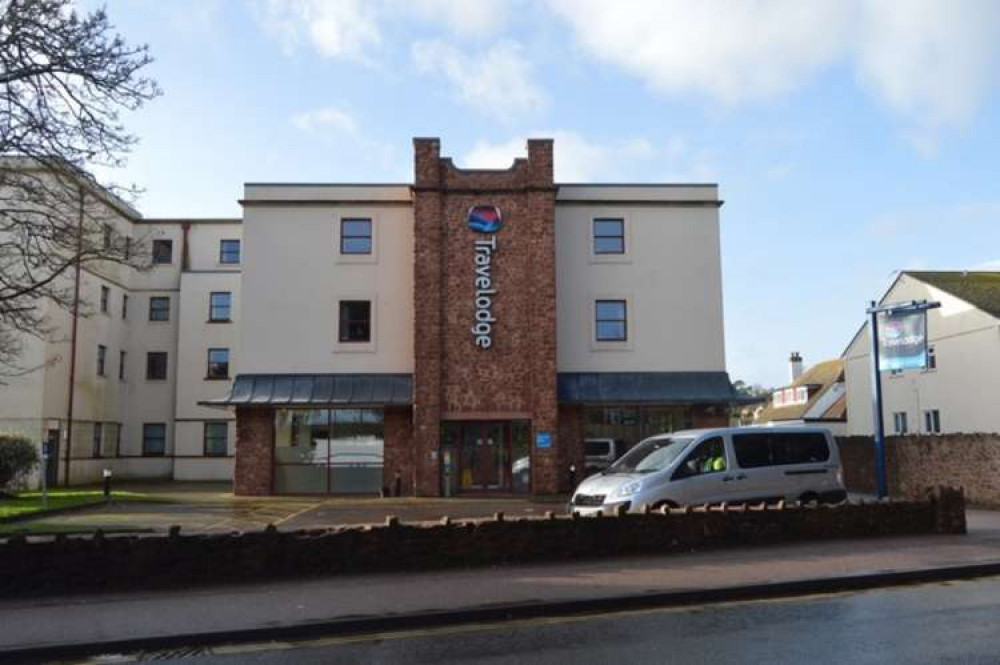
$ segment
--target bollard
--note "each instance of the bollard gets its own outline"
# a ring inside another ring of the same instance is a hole
[[[393,494],[396,498],[401,496],[401,475],[399,471],[394,472],[393,489]]]
[[[112,470],[107,468],[103,469],[103,495],[106,501],[110,501],[111,497],[111,488]]]
[[[571,464],[568,471],[569,485],[571,492],[575,491],[577,485],[576,480],[576,464]]]

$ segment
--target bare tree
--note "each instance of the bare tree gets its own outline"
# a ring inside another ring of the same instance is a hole
[[[147,46],[130,46],[115,32],[103,9],[81,15],[71,0],[0,0],[0,372],[16,371],[24,335],[46,335],[45,302],[69,309],[79,306],[72,277],[82,269],[123,263],[140,269],[149,258],[141,249],[141,239],[132,239],[115,228],[115,217],[135,215],[124,199],[137,194],[135,188],[101,187],[90,173],[94,167],[120,167],[137,140],[123,127],[121,112],[134,110],[161,93],[154,81],[140,74],[151,61]]]

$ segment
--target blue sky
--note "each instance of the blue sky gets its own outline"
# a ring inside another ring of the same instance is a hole
[[[1000,4],[991,0],[703,0],[695,3],[660,0],[358,0],[109,0],[109,16],[130,42],[147,42],[156,61],[150,70],[165,94],[126,121],[141,142],[123,171],[101,176],[146,188],[137,206],[149,217],[238,216],[242,183],[249,181],[409,181],[412,177],[411,138],[440,135],[443,151],[464,166],[507,166],[529,136],[556,138],[556,178],[561,181],[718,182],[726,204],[721,210],[728,370],[733,378],[773,386],[786,381],[788,352],[798,349],[808,364],[840,354],[863,319],[865,303],[881,294],[897,269],[1000,269],[1000,194],[996,169],[1000,152]]]

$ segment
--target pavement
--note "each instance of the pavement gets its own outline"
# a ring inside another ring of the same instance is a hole
[[[673,555],[407,574],[356,575],[166,592],[132,592],[22,600],[0,600],[0,660],[30,653],[33,657],[155,648],[164,645],[237,642],[293,635],[344,633],[481,619],[594,611],[625,603],[669,604],[672,597],[690,602],[838,590],[869,585],[1000,573],[1000,512],[973,510],[968,513],[968,536],[941,535],[829,541]]]
[[[455,519],[486,518],[501,510],[510,517],[543,515],[547,510],[563,511],[567,497],[535,498],[393,498],[306,496],[234,497],[229,483],[172,483],[121,484],[115,488],[148,494],[154,501],[113,503],[29,521],[34,532],[50,527],[55,531],[104,529],[108,531],[120,531],[130,528],[151,529],[153,533],[165,533],[175,524],[188,534],[262,530],[272,523],[281,530],[313,529],[344,525],[384,523],[386,516],[393,515],[405,522],[436,521],[447,515]]]

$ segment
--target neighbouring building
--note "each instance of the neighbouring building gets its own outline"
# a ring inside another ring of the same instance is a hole
[[[1000,272],[948,271],[906,271],[899,274],[879,302],[885,304],[924,300],[941,302],[940,308],[930,310],[927,315],[928,367],[924,370],[882,372],[883,421],[887,435],[970,433],[1000,433],[1000,411],[995,407],[1000,396]],[[864,325],[843,353],[848,405],[848,434],[872,436],[873,432],[871,369],[868,326]]]
[[[241,220],[144,220],[131,208],[121,207],[121,232],[152,234],[153,269],[110,279],[88,273],[82,286],[93,302],[103,302],[105,286],[113,309],[80,320],[71,480],[90,480],[105,466],[133,476],[233,479],[237,494],[374,493],[385,490],[427,496],[498,492],[546,494],[569,489],[569,467],[582,468],[584,437],[610,437],[632,441],[657,432],[726,424],[734,395],[725,367],[717,185],[555,184],[552,140],[529,140],[526,156],[505,170],[463,170],[442,156],[438,139],[414,139],[414,182],[393,184],[247,183]],[[0,428],[14,422],[36,439],[66,440],[67,343],[63,337],[31,348],[45,368],[0,390]],[[122,379],[116,372],[119,352],[125,367]]]
[[[824,361],[804,370],[802,356],[794,351],[789,359],[791,383],[774,390],[766,406],[754,413],[754,424],[797,425],[814,425],[826,427],[836,436],[846,435],[847,419],[847,403],[843,361],[839,359]]]

